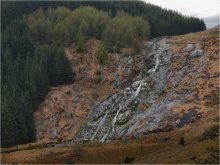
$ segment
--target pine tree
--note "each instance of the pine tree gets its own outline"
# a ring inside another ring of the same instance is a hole
[[[29,142],[33,142],[35,139],[35,128],[34,119],[32,106],[30,98],[30,94],[27,92],[25,92],[21,100],[21,104],[25,105],[24,106],[24,110],[23,108],[24,112],[25,122],[27,130],[27,137]]]
[[[11,112],[11,110],[8,104],[10,104],[5,96],[3,97],[2,95],[1,119],[1,145],[2,147],[6,147],[13,146],[18,144],[17,137],[17,132],[18,134],[16,122],[13,112]]]
[[[185,141],[183,137],[182,136],[179,140],[178,144],[184,146],[185,145]]]

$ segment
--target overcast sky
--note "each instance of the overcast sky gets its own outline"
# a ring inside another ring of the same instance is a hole
[[[200,18],[203,18],[206,24],[207,28],[209,28],[219,24],[220,8],[220,0],[145,0],[143,1],[147,2],[163,7],[161,8],[165,8],[175,10],[183,14],[188,16],[192,16]]]

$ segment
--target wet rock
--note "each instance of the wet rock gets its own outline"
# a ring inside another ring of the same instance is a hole
[[[187,46],[181,50],[183,51],[181,52],[190,52],[196,47],[192,44],[187,44]]]
[[[189,109],[188,112],[183,115],[184,116],[180,118],[178,124],[177,122],[177,127],[181,128],[182,127],[186,124],[193,122],[194,122],[197,117],[198,114],[196,110],[194,109]]]
[[[190,57],[194,57],[192,58],[198,57],[204,55],[204,50],[198,49],[196,49],[190,53]]]
[[[57,135],[57,130],[55,126],[53,126],[50,130],[50,134],[52,138],[55,138]]]

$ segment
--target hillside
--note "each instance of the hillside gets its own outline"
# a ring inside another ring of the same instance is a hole
[[[75,132],[74,127],[79,124],[78,120],[82,125],[74,141],[77,143],[94,139],[101,140],[110,140],[116,138],[138,137],[149,132],[168,131],[182,127],[186,124],[194,121],[212,112],[213,106],[206,106],[214,94],[218,92],[218,72],[217,41],[208,40],[205,32],[199,39],[200,33],[190,34],[186,36],[158,39],[144,43],[145,51],[140,55],[133,57],[120,54],[112,54],[108,64],[104,66],[100,66],[97,61],[95,54],[97,48],[98,42],[94,40],[88,41],[89,52],[84,54],[77,54],[74,50],[74,46],[66,49],[67,57],[74,63],[77,80],[80,82],[65,88],[69,89],[60,88],[52,91],[46,99],[40,111],[36,112],[37,121],[43,121],[39,119],[39,113],[44,119],[46,125],[37,124],[37,133],[40,139],[43,131],[38,128],[43,127],[47,132],[45,136],[51,135],[51,139],[67,141],[73,139],[70,132]],[[159,54],[160,61],[157,68],[154,73],[149,73],[150,67],[152,71],[156,66],[153,56]],[[57,97],[57,101],[49,101],[55,99],[47,99],[55,96],[55,91],[63,94],[62,98]],[[55,116],[49,110],[49,115],[46,110],[52,103],[52,112],[60,114]],[[72,138],[59,137],[66,133]],[[59,131],[55,136],[52,130]],[[74,125],[75,116],[79,117]],[[76,113],[70,116],[68,111]],[[136,92],[138,92],[135,97],[131,96]],[[62,118],[66,115],[71,119]],[[69,129],[68,133],[62,129]],[[154,50],[148,50],[150,46]],[[97,70],[101,71],[99,76]],[[114,92],[116,88],[119,92]],[[70,119],[73,123],[68,122]],[[212,57],[206,57],[208,55]],[[113,123],[115,128],[113,129]]]
[[[122,1],[103,2],[99,1],[84,1],[54,2],[50,1],[34,2],[25,2],[3,1],[1,6],[2,26],[1,45],[2,59],[1,72],[2,77],[1,94],[2,98],[1,117],[1,146],[6,148],[15,146],[21,144],[26,144],[40,140],[48,142],[65,141],[71,140],[75,135],[77,129],[83,123],[85,124],[88,122],[83,120],[86,114],[94,109],[99,104],[100,98],[105,98],[118,91],[117,96],[121,97],[124,92],[128,94],[120,104],[127,100],[126,106],[121,108],[115,117],[107,115],[108,121],[108,130],[110,127],[110,120],[115,124],[120,111],[130,115],[126,108],[127,104],[136,99],[142,102],[145,102],[139,98],[139,91],[150,85],[146,83],[154,83],[154,73],[159,68],[157,65],[164,61],[171,62],[166,57],[146,56],[147,53],[159,53],[156,47],[151,50],[147,48],[152,46],[161,47],[162,54],[169,47],[166,43],[166,39],[162,40],[158,39],[148,42],[142,47],[143,42],[155,37],[185,34],[190,32],[194,32],[206,29],[203,19],[185,16],[175,11],[168,10],[140,1],[132,1],[125,3]],[[80,91],[77,85],[86,82],[91,93],[91,97],[87,97],[87,89]],[[132,92],[133,94],[139,79],[144,79],[140,84],[134,98],[127,99]],[[96,88],[108,88],[102,93],[96,93]],[[113,109],[111,115],[115,113],[115,109],[119,108],[117,103],[113,105],[110,100]],[[129,91],[120,91],[129,86]],[[146,73],[150,68],[153,74]],[[51,116],[46,114],[53,110]],[[152,91],[155,98],[158,95]],[[97,112],[98,117],[103,114]],[[156,66],[154,70],[153,66],[156,61]],[[53,92],[48,93],[52,87]],[[91,129],[96,129],[94,124]],[[113,138],[111,133],[108,138]],[[147,65],[144,69],[141,65]],[[87,82],[93,83],[89,86]],[[92,119],[94,123],[97,119]],[[80,119],[82,123],[77,122]],[[64,88],[60,87],[65,84]],[[95,81],[96,86],[93,85]],[[135,83],[130,87],[133,82]]]
[[[216,123],[219,125],[219,26],[210,30],[178,36],[157,38],[144,42],[141,53],[134,56],[127,55],[126,52],[109,54],[108,63],[100,66],[96,57],[96,51],[100,43],[97,39],[90,39],[87,43],[87,53],[77,53],[75,43],[65,48],[66,56],[70,61],[76,74],[75,83],[51,88],[44,101],[34,115],[37,131],[37,142],[33,144],[20,145],[15,152],[1,154],[3,163],[109,163],[125,163],[126,156],[133,163],[195,163],[195,159],[205,159],[208,155],[207,147],[219,145],[218,135],[213,139],[201,140],[202,133],[210,126]],[[178,140],[183,136],[186,142],[185,146],[178,145]],[[45,144],[53,142],[53,147]]]

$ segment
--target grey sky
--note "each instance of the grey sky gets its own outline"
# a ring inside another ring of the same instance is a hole
[[[216,26],[218,23],[219,25],[219,15],[214,15],[212,16],[211,16],[204,18],[204,20],[208,29],[209,28]]]
[[[209,28],[219,24],[220,8],[220,0],[145,0],[143,1],[148,2],[162,7],[163,8],[175,10],[183,14],[188,16],[192,16],[204,19],[205,22],[208,29]]]

